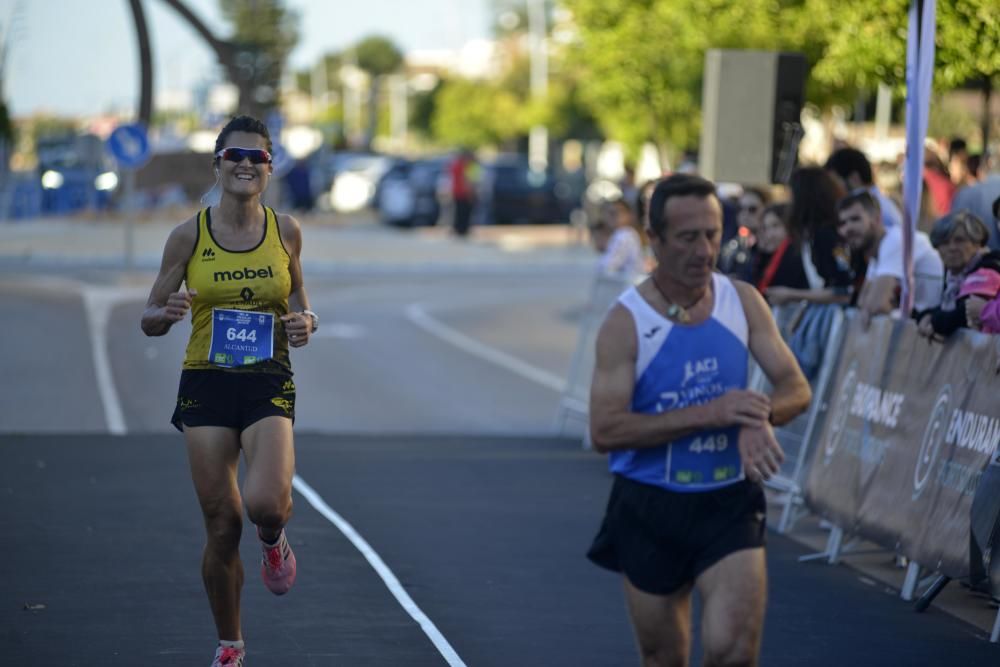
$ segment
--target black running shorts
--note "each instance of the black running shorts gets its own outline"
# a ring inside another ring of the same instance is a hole
[[[765,546],[766,502],[762,485],[742,481],[715,491],[683,493],[669,491],[616,475],[602,525],[586,556],[597,565],[624,574],[635,587],[650,594],[667,595],[694,581],[708,568],[726,556],[740,550]]]
[[[213,369],[199,370],[182,370],[176,406],[171,421],[177,429],[183,431],[183,426],[221,426],[241,431],[263,418],[271,416],[279,416],[294,419],[296,389],[290,373],[236,372]]]

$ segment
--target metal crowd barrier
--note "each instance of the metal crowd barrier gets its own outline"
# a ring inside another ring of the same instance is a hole
[[[815,432],[803,484],[806,507],[833,524],[825,551],[815,556],[834,564],[845,551],[844,538],[866,539],[909,560],[901,597],[912,601],[918,588],[933,579],[915,608],[921,612],[949,579],[972,577],[975,570],[988,570],[992,559],[1000,556],[996,526],[1000,523],[1000,503],[995,496],[998,485],[983,482],[989,466],[1000,465],[1000,405],[996,400],[1000,386],[1000,338],[969,331],[958,332],[942,344],[919,336],[914,322],[878,317],[866,330],[853,318],[841,343],[838,363],[827,381],[823,423]],[[990,634],[993,642],[1000,640],[1000,611]],[[986,580],[994,596],[1000,594],[1000,578]],[[921,582],[921,571],[932,573]]]
[[[781,494],[776,500],[783,508],[777,528],[778,533],[786,533],[805,512],[803,501],[803,488],[811,444],[826,412],[828,384],[839,358],[839,351],[845,330],[845,312],[839,307],[798,303],[774,307],[772,311],[779,330],[786,343],[794,343],[798,325],[820,309],[829,309],[829,322],[823,331],[816,332],[822,339],[813,342],[821,347],[822,358],[810,381],[813,399],[808,410],[787,424],[774,429],[775,435],[784,451],[786,458],[780,471],[765,484]],[[773,389],[762,371],[751,357],[748,388],[765,393]]]

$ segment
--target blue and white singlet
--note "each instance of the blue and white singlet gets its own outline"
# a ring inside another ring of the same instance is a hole
[[[746,388],[748,371],[748,325],[738,292],[729,279],[715,272],[713,276],[714,305],[711,316],[699,325],[687,325],[674,322],[659,314],[633,286],[619,297],[619,302],[631,312],[636,328],[638,344],[632,412],[654,414],[709,402],[730,390]],[[613,452],[609,455],[611,471],[639,482],[679,492],[709,491],[736,483],[744,477],[737,442],[739,427],[705,430],[654,447]]]

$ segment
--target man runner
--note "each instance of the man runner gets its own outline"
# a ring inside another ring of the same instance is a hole
[[[690,652],[692,591],[697,590],[702,599],[701,635],[705,665],[757,665],[766,600],[765,501],[761,481],[778,472],[784,456],[770,425],[786,423],[807,408],[811,398],[810,387],[777,330],[765,301],[750,285],[714,273],[722,230],[722,210],[713,183],[697,176],[676,175],[659,182],[651,198],[648,234],[658,265],[648,279],[624,293],[608,315],[598,335],[595,372],[590,396],[591,434],[596,451],[608,454],[615,478],[604,521],[587,556],[596,564],[623,574],[626,602],[644,666],[687,665]],[[771,397],[746,389],[750,352],[775,387]]]

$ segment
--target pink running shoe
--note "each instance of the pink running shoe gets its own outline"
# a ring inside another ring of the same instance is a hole
[[[245,654],[245,649],[241,648],[234,648],[219,646],[217,650],[211,667],[243,667]]]
[[[261,540],[263,554],[261,572],[265,586],[276,595],[282,595],[288,592],[294,583],[296,576],[296,559],[286,539],[285,531],[283,529],[276,544],[272,546],[268,545]],[[258,537],[260,537],[259,528],[258,529]]]

